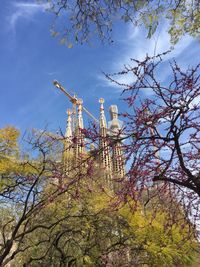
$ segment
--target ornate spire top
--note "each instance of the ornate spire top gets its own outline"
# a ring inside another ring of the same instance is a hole
[[[67,121],[71,120],[69,121],[71,121],[72,110],[71,109],[67,109],[66,114],[67,112],[68,117]]]
[[[100,112],[104,112],[104,106],[103,105],[105,101],[102,97],[101,99],[100,97],[99,102],[101,104],[100,107]]]
[[[104,105],[103,107],[104,102],[105,102],[103,98],[101,98],[99,99],[100,107],[100,127],[104,127],[107,128],[106,117],[105,119],[104,110]]]
[[[109,109],[111,118],[111,120],[116,119],[118,119],[118,109],[117,105],[111,105]]]
[[[116,134],[117,135],[122,128],[123,124],[123,122],[118,119],[118,109],[117,105],[111,105],[109,109],[110,113],[111,121],[108,122],[109,134],[113,136],[114,135]]]
[[[104,98],[100,98],[99,101],[99,103],[103,104],[105,102]]]

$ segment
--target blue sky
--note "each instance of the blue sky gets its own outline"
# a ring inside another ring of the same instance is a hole
[[[37,4],[33,1],[25,1],[1,0],[0,9],[1,28],[0,33],[0,127],[7,125],[13,125],[20,129],[22,132],[26,129],[37,128],[42,129],[46,126],[53,130],[65,127],[66,117],[65,110],[71,106],[69,102],[62,93],[58,92],[51,83],[54,79],[58,80],[67,89],[71,92],[76,92],[79,97],[83,98],[85,106],[97,117],[99,108],[98,100],[101,96],[106,99],[105,106],[107,110],[110,104],[118,104],[120,111],[124,111],[125,107],[119,99],[120,95],[120,90],[104,78],[102,71],[110,73],[120,71],[124,64],[130,64],[129,57],[142,59],[148,52],[151,56],[154,52],[162,52],[168,50],[170,47],[169,37],[166,31],[166,24],[164,21],[159,30],[154,38],[150,40],[145,38],[146,34],[142,28],[135,28],[129,24],[123,25],[116,25],[114,31],[114,38],[115,42],[112,44],[103,44],[96,40],[90,45],[77,45],[70,49],[64,46],[59,44],[58,40],[50,35],[50,28],[52,20],[52,15],[44,11],[46,6]],[[188,36],[184,36],[167,59],[169,60],[175,57],[180,64],[186,68],[189,65],[195,65],[199,59],[199,45],[197,41]],[[160,74],[160,80],[166,80],[169,74],[167,68],[163,68]],[[122,82],[132,82],[133,78],[130,76],[123,78]]]

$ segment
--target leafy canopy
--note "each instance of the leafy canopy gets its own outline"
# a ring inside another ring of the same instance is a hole
[[[114,24],[118,21],[120,21],[132,23],[133,28],[139,25],[144,25],[147,30],[147,37],[151,38],[156,31],[159,24],[162,24],[166,20],[169,25],[168,30],[171,36],[172,43],[176,43],[183,35],[188,34],[195,38],[199,38],[200,12],[200,4],[198,0],[194,0],[190,1],[186,0],[163,0],[159,1],[151,0],[137,0],[133,1],[129,0],[84,0],[80,1],[64,0],[60,1],[56,0],[40,0],[40,2],[48,2],[49,7],[48,10],[54,14],[56,19],[53,24],[52,31],[52,36],[60,36],[60,43],[65,44],[70,48],[77,42],[82,43],[90,41],[94,35],[98,36],[102,41],[107,40],[112,41],[112,32]]]

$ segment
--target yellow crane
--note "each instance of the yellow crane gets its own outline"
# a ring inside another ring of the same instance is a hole
[[[73,96],[65,90],[65,89],[58,81],[54,80],[53,82],[54,86],[64,93],[69,99],[70,101],[73,105],[73,112],[75,116],[76,112],[76,107],[78,104],[78,100],[77,96],[73,95],[75,96]],[[99,121],[87,110],[84,106],[82,107],[83,109],[87,114],[89,116],[97,123],[99,123]]]
[[[72,96],[69,92],[67,92],[63,86],[56,80],[53,81],[54,86],[65,94],[65,96],[67,96],[70,101],[71,102],[73,106],[72,111],[72,126],[73,130],[75,129],[76,115],[77,107],[79,100],[77,96],[76,95]],[[99,120],[94,117],[91,113],[91,112],[88,111],[88,109],[86,109],[83,105],[82,109],[86,112],[88,116],[94,120],[97,124],[99,124]],[[112,130],[107,128],[108,133],[109,132],[113,132]]]

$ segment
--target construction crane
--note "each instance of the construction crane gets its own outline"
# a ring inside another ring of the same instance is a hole
[[[53,83],[55,87],[59,89],[68,97],[70,101],[73,105],[73,113],[75,113],[74,116],[76,113],[76,107],[78,104],[78,100],[77,96],[73,95],[75,96],[70,95],[58,81],[54,80]],[[82,107],[83,109],[87,114],[89,116],[97,123],[99,123],[99,121],[87,110],[84,106]]]
[[[76,113],[77,107],[79,100],[77,96],[76,95],[72,96],[69,92],[67,92],[63,86],[56,80],[53,81],[54,86],[64,93],[68,98],[73,105],[72,112],[72,128],[75,129]],[[94,117],[83,105],[82,109],[86,112],[88,116],[92,118],[95,122],[95,123],[99,124],[99,120]],[[115,133],[112,130],[107,128],[108,133],[109,132],[111,132]]]

